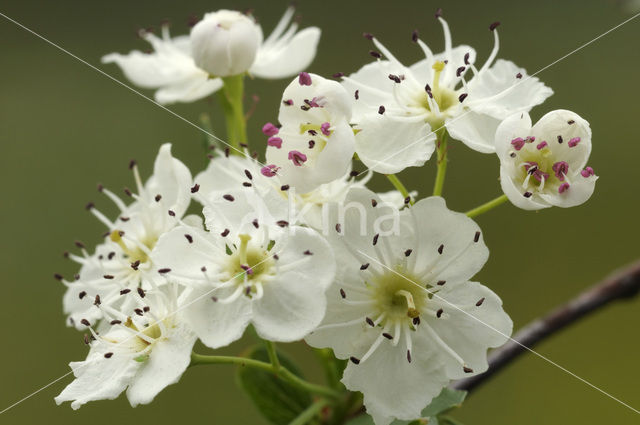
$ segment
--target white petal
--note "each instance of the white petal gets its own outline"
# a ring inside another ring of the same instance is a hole
[[[478,152],[485,153],[491,153],[495,152],[495,133],[500,121],[488,115],[477,113],[468,109],[463,109],[460,114],[451,118],[446,121],[445,125],[451,137],[462,142],[470,148]]]
[[[387,425],[393,418],[408,420],[419,418],[421,411],[450,382],[445,373],[440,355],[436,350],[437,346],[420,330],[412,333],[412,363],[407,362],[407,348],[403,340],[395,347],[385,339],[377,350],[365,361],[357,365],[350,363],[345,370],[342,381],[349,390],[362,392],[364,396],[364,404],[377,425]]]
[[[368,114],[360,119],[357,125],[359,131],[356,135],[356,152],[360,160],[370,169],[378,173],[391,174],[397,173],[408,167],[421,166],[430,158],[435,148],[436,135],[432,133],[429,125],[422,121],[407,122],[390,116],[377,114]]]
[[[159,194],[162,196],[163,205],[174,211],[177,217],[181,217],[185,212],[190,202],[191,196],[190,189],[192,185],[192,178],[189,169],[180,161],[172,157],[171,152],[171,144],[167,143],[162,146],[156,159],[154,166],[154,173],[147,183],[145,188],[149,198],[152,198]]]
[[[102,63],[116,63],[122,70],[127,78],[136,85],[145,88],[162,88],[166,86],[181,85],[194,80],[203,81],[208,75],[196,66],[187,48],[189,42],[187,37],[183,36],[172,39],[166,33],[166,37],[160,38],[147,32],[143,37],[154,47],[154,52],[148,54],[137,51],[133,51],[126,55],[115,53],[105,55],[102,59]]]
[[[212,296],[222,299],[230,295],[236,289],[235,285],[230,288],[216,290],[212,292],[210,288],[195,290],[185,299],[184,315],[187,322],[203,343],[211,348],[219,348],[227,345],[239,339],[250,322],[252,314],[251,300],[247,297],[242,295],[232,302],[224,304],[212,300]]]
[[[428,323],[443,341],[464,360],[465,364],[473,370],[473,374],[481,373],[487,370],[487,349],[503,345],[511,335],[513,324],[508,315],[504,312],[500,298],[488,288],[476,282],[468,282],[462,285],[450,286],[445,285],[431,301],[430,307],[434,310],[442,308],[443,312],[441,318],[429,318]],[[456,360],[452,358],[447,364],[447,376],[452,379],[460,379],[469,375]],[[482,299],[481,306],[477,305]]]
[[[518,137],[526,137],[531,135],[532,122],[530,116],[527,112],[512,114],[501,122],[495,132],[495,149],[497,154],[501,161],[505,160],[509,161],[509,154],[514,149],[511,143],[512,140]]]
[[[183,324],[178,324],[168,332],[167,338],[159,341],[154,345],[147,360],[143,364],[127,391],[127,398],[133,407],[139,404],[149,404],[159,392],[169,385],[177,383],[183,373],[189,365],[192,348],[196,340],[196,336]]]
[[[449,286],[466,281],[478,272],[488,259],[489,251],[484,242],[479,226],[464,214],[451,211],[447,209],[444,199],[437,197],[429,197],[419,201],[403,213],[411,216],[413,221],[413,227],[418,245],[414,250],[418,256],[415,265],[415,270],[420,272],[424,279],[434,286],[437,281],[444,280]]]
[[[192,102],[206,97],[222,88],[223,84],[221,78],[210,78],[206,75],[194,75],[188,79],[165,86],[157,90],[155,94],[155,99],[158,103],[165,104],[169,104],[179,102]]]
[[[258,195],[253,187],[243,187],[236,184],[237,188],[224,191],[210,192],[203,211],[207,228],[211,233],[220,233],[229,228],[231,238],[239,234],[247,234],[252,235],[263,231],[266,225],[270,233],[279,233],[282,229],[275,224],[281,220],[288,221],[288,202],[278,193],[274,190],[268,190]],[[265,178],[258,173],[255,179]]]
[[[318,326],[325,314],[326,302],[325,292],[333,280],[335,272],[335,261],[329,245],[317,232],[306,228],[291,228],[291,234],[283,241],[277,242],[273,248],[278,254],[277,267],[287,268],[287,264],[303,261],[300,265],[277,274],[274,280],[264,283],[264,296],[254,302],[253,311],[254,315],[253,322],[259,335],[267,340],[289,342],[301,339]],[[304,255],[305,251],[310,251],[313,255]],[[277,245],[284,244],[282,251]]]
[[[219,269],[216,261],[221,255],[225,255],[224,241],[222,237],[217,238],[201,229],[184,226],[178,226],[160,237],[152,253],[152,261],[157,269],[170,269],[166,276],[171,280],[175,280],[180,283],[199,283],[207,282],[202,267],[206,268],[208,275],[215,275]],[[191,243],[186,235],[191,238]]]
[[[576,175],[569,188],[563,194],[541,194],[540,197],[552,205],[564,208],[576,206],[586,202],[594,192],[596,180],[599,178],[596,176],[592,176],[585,178],[579,175]]]
[[[267,45],[263,44],[259,49],[254,63],[248,72],[260,78],[273,79],[289,77],[305,69],[310,65],[314,58],[321,33],[320,29],[315,27],[309,27],[299,32],[290,39],[283,42],[275,42]]]
[[[524,69],[518,67],[512,62],[499,59],[493,66],[470,81],[468,85],[469,89],[469,94],[467,106],[476,112],[489,115],[501,120],[514,113],[521,112],[528,112],[533,107],[542,103],[553,94],[553,90],[546,86],[536,77],[529,77]],[[515,77],[519,72],[523,78]]]
[[[394,82],[387,78],[389,74],[399,75],[404,74],[408,74],[412,71],[404,67],[399,67],[395,64],[388,61],[380,60],[365,65],[355,73],[352,74],[342,81],[342,85],[349,94],[353,107],[353,121],[357,122],[364,116],[377,111],[380,105],[384,105],[387,107],[396,103],[393,94]],[[355,99],[356,90],[358,93],[358,99]]]
[[[71,406],[74,410],[90,401],[107,399],[112,400],[118,397],[131,381],[141,364],[132,359],[136,355],[116,353],[110,358],[104,358],[105,351],[93,349],[85,361],[69,363],[77,378],[63,390],[55,399],[58,405],[66,401],[72,401]]]

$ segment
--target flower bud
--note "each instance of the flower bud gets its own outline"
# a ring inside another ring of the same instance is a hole
[[[216,12],[205,14],[204,18],[193,27],[190,35],[192,56],[197,66],[212,75],[218,77],[237,75],[247,71],[254,62],[258,48],[261,42],[261,34],[260,29],[253,19],[236,11],[222,10]]]

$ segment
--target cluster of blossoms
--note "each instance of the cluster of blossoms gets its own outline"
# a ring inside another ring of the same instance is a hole
[[[490,25],[496,44],[485,62],[476,66],[476,52],[467,45],[453,46],[448,26],[439,12],[436,17],[444,29],[444,51],[435,55],[414,31],[412,39],[426,58],[405,67],[376,37],[364,34],[377,48],[370,53],[376,60],[350,75],[336,74],[337,82],[304,71],[314,57],[320,31],[314,27],[297,32],[290,8],[267,40],[253,18],[230,10],[207,14],[188,35],[171,39],[165,27],[162,39],[145,32],[154,52],[106,55],[104,61],[117,63],[132,82],[155,90],[159,102],[194,101],[224,87],[226,77],[247,73],[266,78],[294,77],[279,102],[278,125],[264,123],[265,163],[253,158],[239,145],[233,147],[244,155],[218,149],[206,169],[194,177],[186,166],[171,155],[170,144],[160,147],[152,176],[143,184],[135,162],[130,163],[137,190],[125,189],[129,204],[101,185],[98,190],[119,208],[118,216],[111,220],[92,204],[87,207],[107,228],[103,242],[91,252],[78,242],[81,254],[66,254],[82,268],[72,281],[57,276],[68,287],[63,302],[69,325],[85,332],[85,342],[90,348],[86,361],[70,363],[76,378],[55,400],[72,402],[74,409],[91,400],[115,398],[125,390],[132,405],[148,403],[166,386],[176,382],[190,364],[193,345],[198,340],[214,350],[240,339],[250,324],[261,339],[273,342],[305,341],[314,348],[331,348],[336,358],[348,360],[341,380],[347,390],[363,392],[365,408],[377,425],[420,418],[422,410],[452,381],[487,371],[487,349],[505,344],[513,328],[498,296],[487,287],[471,280],[490,255],[479,226],[467,215],[449,210],[440,195],[420,199],[399,185],[391,192],[375,193],[365,187],[373,173],[390,174],[425,164],[436,151],[439,171],[445,161],[447,136],[479,152],[499,155],[501,188],[514,205],[529,210],[580,205],[591,196],[597,177],[586,163],[592,147],[589,123],[569,110],[550,111],[533,126],[528,112],[552,94],[552,90],[510,61],[497,59],[498,49],[497,23]],[[351,171],[354,156],[368,167],[364,174]],[[201,215],[185,215],[192,201],[200,206]]]

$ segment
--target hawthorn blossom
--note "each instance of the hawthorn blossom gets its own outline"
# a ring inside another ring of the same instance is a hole
[[[119,308],[127,303],[129,293],[151,289],[164,283],[163,277],[157,274],[151,260],[151,253],[159,237],[177,224],[190,203],[192,179],[189,171],[183,163],[171,156],[171,144],[166,144],[161,147],[155,162],[153,175],[143,185],[135,161],[130,164],[136,182],[137,194],[126,188],[125,193],[135,201],[128,205],[115,194],[101,185],[97,188],[118,207],[119,213],[115,220],[109,219],[91,203],[86,207],[107,227],[104,242],[97,246],[94,254],[89,254],[83,243],[76,242],[83,255],[67,253],[68,257],[82,266],[74,281],[63,281],[67,287],[63,300],[63,308],[68,317],[68,324],[82,330],[103,318],[99,305]]]
[[[317,75],[304,72],[294,79],[284,91],[279,113],[280,128],[271,125],[263,128],[268,137],[267,144],[266,159],[269,169],[264,175],[279,175],[282,182],[296,188],[299,193],[309,192],[321,185],[335,180],[341,177],[348,171],[354,151],[354,133],[349,123],[351,116],[351,104],[348,93],[339,83],[331,81]]]
[[[220,11],[205,14],[202,20],[197,23],[191,30],[191,53],[197,66],[206,71],[211,75],[222,77],[241,74],[247,71],[254,61],[262,36],[260,28],[251,17],[236,11],[228,10],[218,10]]]
[[[326,241],[316,232],[308,228],[291,226],[282,215],[272,215],[271,203],[257,195],[252,186],[239,185],[222,192],[213,192],[207,200],[204,209],[206,231],[194,227],[180,226],[161,237],[153,254],[153,260],[168,279],[186,286],[186,301],[191,305],[185,312],[185,319],[205,345],[214,348],[225,346],[241,337],[246,327],[251,323],[262,338],[275,341],[293,341],[301,339],[318,325],[323,318],[326,306],[325,291],[333,279],[335,267],[332,253]]]
[[[477,225],[465,215],[448,210],[442,198],[434,197],[424,199],[401,211],[381,205],[379,197],[367,190],[354,189],[348,195],[344,203],[360,208],[351,208],[341,216],[338,211],[332,215],[337,229],[329,238],[338,263],[336,278],[327,292],[328,302],[327,313],[323,322],[305,341],[315,347],[331,347],[339,359],[351,359],[341,380],[349,390],[363,392],[365,406],[377,425],[388,425],[394,418],[408,420],[420,417],[420,412],[452,380],[480,373],[487,369],[486,350],[502,345],[511,333],[512,323],[497,295],[480,283],[469,281],[481,268],[488,258],[488,250]],[[392,218],[398,218],[399,222],[394,231]]]
[[[150,403],[159,392],[169,385],[177,382],[190,363],[191,350],[197,338],[185,325],[179,312],[178,289],[172,284],[159,289],[147,292],[143,299],[133,292],[125,296],[133,301],[128,309],[118,310],[105,306],[99,305],[110,322],[106,330],[99,333],[90,328],[92,337],[84,339],[91,349],[85,361],[70,363],[76,379],[64,389],[55,399],[57,404],[72,400],[71,407],[75,409],[90,401],[116,398],[126,389],[127,398],[132,406]]]
[[[277,209],[285,213],[286,220],[291,224],[308,226],[324,234],[329,230],[326,218],[326,213],[330,204],[342,204],[349,190],[353,188],[365,188],[372,175],[369,171],[361,177],[357,173],[350,170],[341,177],[328,183],[319,186],[315,189],[306,193],[299,193],[293,188],[281,182],[278,175],[267,177],[260,173],[264,166],[252,158],[234,155],[213,157],[206,169],[193,179],[200,188],[194,196],[196,200],[204,205],[211,193],[225,190],[230,187],[245,186],[250,184],[263,199],[270,199],[273,204],[280,204]],[[397,191],[390,191],[378,194],[384,202],[392,204],[400,208],[405,204],[405,198]],[[415,199],[418,193],[414,191],[410,195]]]
[[[153,52],[148,54],[135,50],[127,54],[111,53],[102,58],[102,63],[115,63],[121,68],[127,78],[136,85],[143,88],[156,89],[155,100],[163,104],[179,102],[192,102],[206,97],[220,89],[224,85],[219,74],[211,76],[211,72],[199,67],[194,60],[190,36],[184,35],[172,38],[169,33],[168,26],[163,25],[161,39],[150,32],[142,31],[140,36],[152,45]],[[252,26],[244,31],[257,39],[257,50],[252,47],[249,56],[245,49],[234,49],[231,56],[217,56],[218,50],[205,50],[210,55],[204,60],[201,49],[197,55],[199,65],[210,67],[212,63],[226,63],[228,72],[247,72],[254,76],[267,79],[278,79],[292,76],[307,67],[314,59],[321,30],[313,26],[297,32],[298,23],[291,23],[295,8],[288,8],[272,33],[264,41],[261,27],[255,23],[252,17],[246,17]],[[253,41],[229,45],[229,47],[253,46]],[[218,11],[225,16],[240,14],[230,11]],[[197,46],[202,46],[202,39],[196,32]],[[217,15],[211,12],[205,18]],[[216,53],[216,58],[212,57],[212,53]],[[243,65],[249,63],[248,69]]]
[[[501,162],[500,177],[502,189],[514,205],[527,210],[536,210],[553,206],[570,207],[582,204],[589,199],[595,188],[596,176],[593,169],[587,165],[591,149],[591,130],[588,122],[573,112],[566,110],[556,110],[545,114],[533,127],[529,113],[515,114],[503,121],[498,128],[496,134],[496,149]]]
[[[461,141],[474,150],[485,153],[495,152],[494,141],[495,130],[502,119],[513,113],[528,111],[554,93],[536,78],[527,76],[526,71],[512,62],[496,58],[499,49],[498,22],[490,26],[495,41],[494,48],[485,63],[477,67],[475,49],[465,45],[453,47],[448,23],[437,13],[437,18],[444,30],[445,52],[434,54],[414,31],[413,38],[426,57],[411,66],[404,66],[377,38],[365,33],[379,51],[370,51],[377,61],[364,66],[355,73],[343,78],[342,84],[354,97],[353,120],[358,131],[356,138],[356,152],[366,165],[376,171],[384,173],[396,173],[409,166],[421,166],[434,152],[435,133],[440,134],[443,128],[454,138]]]

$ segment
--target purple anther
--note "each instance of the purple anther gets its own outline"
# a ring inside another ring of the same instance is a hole
[[[306,72],[302,72],[299,74],[299,78],[298,80],[300,85],[305,86],[310,86],[312,83],[310,75]]]
[[[293,150],[288,152],[288,159],[292,161],[295,166],[302,166],[304,162],[308,161],[307,160],[307,156],[304,154],[296,150]]]
[[[274,177],[279,169],[276,165],[272,164],[265,166],[261,168],[261,174],[267,177]]]
[[[563,183],[559,186],[558,191],[561,194],[568,190],[570,186],[569,183],[565,183],[567,182]]]
[[[563,181],[565,180],[565,176],[568,172],[569,168],[569,164],[564,161],[560,161],[553,164],[552,169],[554,171],[555,175],[559,180]]]
[[[593,168],[587,166],[584,170],[581,171],[581,175],[586,178],[587,178],[595,174]]]
[[[330,136],[331,133],[329,129],[331,125],[330,124],[329,122],[324,122],[321,126],[320,128],[323,135],[328,136]]]
[[[571,148],[577,146],[581,139],[580,137],[574,137],[569,140],[568,145]]]
[[[540,143],[535,147],[539,150],[543,150],[542,149],[548,146],[547,142],[545,141],[543,141]]]
[[[262,127],[262,131],[265,135],[270,137],[275,135],[278,134],[279,130],[275,125],[269,122]]]
[[[268,146],[272,146],[278,148],[276,149],[280,149],[282,144],[282,140],[280,137],[272,136],[273,137],[269,137],[269,138],[267,141]]]
[[[253,269],[247,265],[241,264],[240,267],[247,273],[245,274],[252,275],[254,273]]]
[[[321,97],[313,97],[309,103],[308,103],[310,107],[322,107],[324,106],[320,103],[317,102],[322,101],[323,98]]]
[[[523,138],[519,137],[514,139],[511,141],[512,146],[517,150],[521,150],[525,143],[525,141]]]

